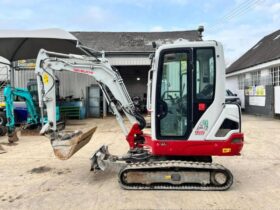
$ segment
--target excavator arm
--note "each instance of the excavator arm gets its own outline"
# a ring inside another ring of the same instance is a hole
[[[54,71],[67,71],[80,74],[85,74],[95,79],[103,92],[105,98],[117,120],[123,132],[126,136],[131,150],[135,147],[133,138],[137,134],[142,133],[141,129],[145,127],[145,119],[135,111],[134,105],[129,95],[122,79],[117,70],[112,68],[105,57],[103,53],[101,58],[69,54],[64,54],[48,51],[41,49],[38,55],[36,63],[36,69],[38,89],[39,106],[42,109],[45,103],[48,117],[48,123],[43,126],[41,130],[41,134],[50,133],[51,142],[56,156],[61,159],[68,159],[77,151],[89,141],[95,130],[95,127],[86,131],[77,131],[71,134],[58,132],[55,118],[56,114],[56,109],[55,78]],[[120,108],[123,111],[131,124],[131,128],[127,128],[120,112]]]

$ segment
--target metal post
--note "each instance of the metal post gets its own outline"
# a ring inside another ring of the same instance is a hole
[[[106,99],[104,95],[104,92],[103,95],[103,117],[107,117],[107,103]]]
[[[14,68],[15,67],[11,66],[10,71],[10,81],[11,87],[14,87],[15,84],[13,83],[15,82],[14,79]]]

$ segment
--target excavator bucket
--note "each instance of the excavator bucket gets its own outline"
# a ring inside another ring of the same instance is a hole
[[[12,131],[14,132],[8,133],[8,139],[9,143],[13,143],[19,140],[17,134],[16,130]]]
[[[84,146],[89,142],[97,127],[92,127],[94,128],[86,129],[83,131],[76,132],[71,134],[65,134],[62,138],[62,139],[52,141],[52,146],[56,157],[62,160],[66,160],[68,159]],[[65,136],[67,136],[66,138],[65,140]]]
[[[2,146],[0,144],[0,154],[5,153],[6,153],[6,152]]]

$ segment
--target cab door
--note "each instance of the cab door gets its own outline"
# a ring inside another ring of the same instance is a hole
[[[163,50],[160,55],[159,60],[159,64],[157,80],[156,101],[156,135],[157,139],[170,139],[174,140],[187,139],[192,129],[192,80],[192,53],[191,49],[184,49],[180,48],[178,49]]]

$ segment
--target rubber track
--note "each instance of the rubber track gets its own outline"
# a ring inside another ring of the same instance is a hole
[[[223,166],[219,164],[211,163],[198,162],[184,161],[155,161],[153,162],[146,162],[130,163],[125,166],[119,173],[119,183],[122,188],[129,190],[179,190],[210,191],[222,191],[226,190],[230,188],[233,182],[233,177],[230,171]],[[218,186],[212,184],[204,186],[203,185],[193,184],[188,183],[180,185],[174,185],[161,183],[161,184],[146,185],[142,184],[129,184],[125,183],[122,179],[122,174],[129,170],[139,170],[156,169],[156,168],[160,169],[173,168],[189,169],[194,170],[196,169],[201,170],[210,170],[208,171],[223,170],[228,176],[228,181],[224,185]]]

